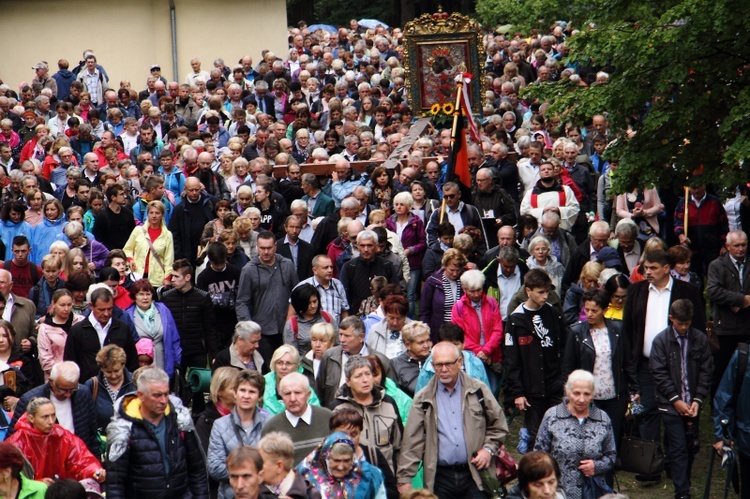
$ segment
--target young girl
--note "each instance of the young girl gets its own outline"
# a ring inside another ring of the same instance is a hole
[[[63,264],[62,259],[57,256],[52,254],[47,254],[42,261],[43,276],[30,291],[28,298],[36,305],[36,319],[42,317],[47,311],[51,303],[51,297],[55,291],[64,287],[65,281],[60,276]]]
[[[95,188],[92,188],[89,195],[89,199],[87,205],[88,209],[83,216],[83,222],[85,231],[90,232],[93,230],[95,218],[104,208],[104,196],[101,191]]]
[[[303,365],[312,363],[312,369],[316,378],[317,378],[320,362],[325,351],[333,347],[334,343],[335,330],[332,324],[326,323],[316,323],[311,327],[310,332],[311,349],[306,353],[301,362]]]
[[[63,361],[63,356],[66,340],[71,328],[74,324],[83,320],[83,316],[73,313],[74,300],[70,291],[66,289],[58,289],[52,295],[50,311],[41,318],[38,333],[38,341],[39,359],[44,373],[45,381],[49,379],[49,374],[53,366]]]

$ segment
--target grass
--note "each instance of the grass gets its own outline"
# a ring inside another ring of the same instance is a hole
[[[707,477],[710,454],[713,450],[712,445],[714,441],[712,421],[710,417],[710,412],[707,408],[701,412],[700,421],[701,450],[695,457],[691,478],[691,495],[693,499],[702,498]],[[619,483],[620,493],[624,494],[633,499],[674,498],[674,490],[672,482],[662,472],[662,479],[660,483],[644,484],[636,481],[634,474],[619,471],[616,478]],[[714,466],[710,494],[710,499],[723,499],[726,473],[720,466],[721,459],[718,455],[714,461]],[[523,416],[515,417],[509,426],[510,432],[506,446],[516,460],[521,459],[515,447],[518,442],[518,434],[522,426]],[[729,497],[738,498],[731,487]]]

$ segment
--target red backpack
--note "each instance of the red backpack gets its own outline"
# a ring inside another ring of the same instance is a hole
[[[297,341],[298,339],[298,335],[299,325],[297,315],[295,314],[289,319],[291,328],[294,334],[294,340]],[[321,315],[327,323],[331,323],[332,319],[330,315],[325,311],[321,309]]]

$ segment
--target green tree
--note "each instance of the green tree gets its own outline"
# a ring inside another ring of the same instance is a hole
[[[585,88],[566,81],[530,86],[523,95],[551,101],[550,112],[579,124],[595,114],[607,111],[610,126],[617,130],[631,129],[634,134],[624,135],[610,147],[621,163],[615,182],[619,191],[653,182],[662,185],[672,182],[680,183],[694,171],[702,171],[707,181],[727,186],[748,181],[747,167],[741,163],[750,156],[750,31],[746,26],[750,3],[745,0],[674,0],[663,2],[644,0],[574,0],[567,2],[552,0],[477,0],[477,10],[483,21],[491,24],[511,22],[520,32],[539,27],[544,33],[557,19],[566,19],[582,31],[569,40],[570,55],[565,64],[615,68],[607,84]]]

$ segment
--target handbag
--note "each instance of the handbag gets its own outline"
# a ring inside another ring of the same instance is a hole
[[[501,445],[495,455],[496,471],[497,478],[503,486],[518,477],[518,465],[516,461],[506,449]]]
[[[581,499],[598,499],[607,494],[613,493],[613,489],[605,482],[601,476],[594,476],[590,477],[584,476]]]
[[[646,475],[652,475],[661,473],[664,468],[664,455],[661,446],[656,442],[629,435],[625,435],[622,440],[620,452],[621,468],[623,471]]]

